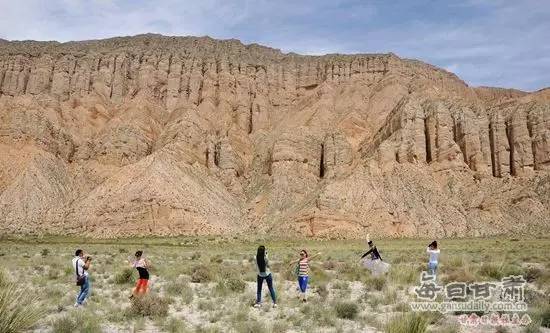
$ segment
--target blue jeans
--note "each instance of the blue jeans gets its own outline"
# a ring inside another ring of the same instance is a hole
[[[437,273],[438,262],[429,262],[428,265],[428,273],[435,276]]]
[[[298,282],[300,290],[303,293],[305,293],[307,288],[308,280],[308,276],[299,276],[298,278]]]
[[[268,288],[269,288],[270,295],[273,302],[274,303],[276,303],[276,296],[275,291],[273,287],[273,283],[272,274],[269,274],[269,275],[265,277],[257,276],[257,294],[256,303],[261,303],[261,299],[262,287],[263,281],[266,280]]]
[[[88,296],[90,291],[90,283],[89,278],[87,275],[84,280],[84,282],[77,297],[76,302],[78,305],[82,305],[85,300]]]

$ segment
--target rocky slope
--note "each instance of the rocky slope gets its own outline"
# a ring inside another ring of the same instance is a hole
[[[534,235],[550,231],[550,93],[546,89],[532,94],[510,89],[470,88],[453,74],[418,61],[403,59],[391,54],[300,56],[257,45],[244,45],[235,40],[145,35],[104,40],[63,43],[49,42],[0,42],[0,233],[78,233],[100,237],[147,235],[265,233],[290,236],[361,237],[367,232],[380,236],[419,236],[442,237],[488,235],[509,233]]]

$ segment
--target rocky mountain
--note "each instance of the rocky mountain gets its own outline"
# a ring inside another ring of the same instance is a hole
[[[98,237],[193,234],[260,234],[326,237],[363,237],[367,231],[376,236],[418,236],[441,237],[547,233],[550,229],[550,89],[531,93],[509,89],[469,87],[454,74],[419,61],[400,58],[393,54],[303,56],[256,45],[244,45],[236,40],[144,35],[101,40],[63,43],[25,41],[0,43],[0,234],[82,234]]]

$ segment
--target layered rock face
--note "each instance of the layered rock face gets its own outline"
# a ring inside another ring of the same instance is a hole
[[[550,231],[550,94],[545,90],[534,93],[492,88],[470,88],[453,74],[418,61],[402,59],[392,54],[302,56],[255,45],[244,45],[235,40],[145,35],[104,40],[66,43],[46,42],[0,42],[0,233],[66,233],[102,237],[145,235],[261,234],[336,238],[361,237],[368,232],[377,236],[473,236],[511,233],[532,235]]]

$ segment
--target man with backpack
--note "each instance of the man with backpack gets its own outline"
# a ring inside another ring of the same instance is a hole
[[[92,258],[88,256],[85,259],[83,250],[79,249],[75,251],[75,256],[72,261],[72,267],[75,272],[76,280],[76,285],[80,286],[80,290],[76,299],[76,303],[73,305],[76,307],[82,306],[84,302],[88,296],[90,292],[90,286],[89,275],[88,270],[89,270]]]

